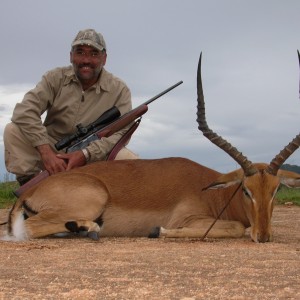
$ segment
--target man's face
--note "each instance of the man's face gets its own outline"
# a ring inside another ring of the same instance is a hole
[[[74,47],[70,53],[70,60],[73,65],[74,70],[77,77],[82,84],[84,89],[86,89],[93,85],[98,79],[100,73],[102,69],[106,62],[106,51],[100,51],[90,46],[86,45],[79,45]]]

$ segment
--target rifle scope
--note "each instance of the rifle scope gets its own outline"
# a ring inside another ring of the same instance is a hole
[[[86,135],[91,134],[106,126],[121,116],[119,109],[114,106],[108,110],[101,115],[97,120],[88,125],[89,126],[84,127],[80,124],[76,125],[77,129],[75,133],[65,137],[59,141],[55,144],[55,149],[60,150],[68,146],[79,138],[85,137]]]

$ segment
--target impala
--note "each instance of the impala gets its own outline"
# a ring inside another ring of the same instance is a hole
[[[233,158],[242,168],[226,174],[221,173],[184,158],[168,158],[149,160],[133,160],[98,162],[76,169],[51,176],[26,192],[17,200],[9,215],[8,234],[12,239],[20,239],[37,238],[63,232],[87,232],[89,237],[94,238],[114,236],[141,237],[203,237],[210,225],[218,218],[207,237],[243,237],[246,227],[251,227],[250,234],[254,242],[268,242],[272,239],[271,220],[275,196],[280,184],[290,187],[300,186],[300,175],[292,172],[280,170],[280,166],[300,146],[300,137],[299,133],[269,164],[251,162],[240,152],[229,143],[210,129],[206,122],[201,73],[201,56],[200,54],[197,79],[198,101],[197,121],[200,129],[206,137]]]

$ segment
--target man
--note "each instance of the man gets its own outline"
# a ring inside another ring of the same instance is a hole
[[[73,41],[70,54],[71,66],[57,68],[46,73],[35,88],[26,93],[22,102],[16,104],[11,121],[6,127],[4,132],[5,160],[7,170],[15,175],[21,186],[42,170],[46,169],[50,175],[84,165],[88,162],[106,159],[113,147],[129,128],[123,129],[109,137],[91,143],[84,149],[70,153],[58,152],[54,146],[56,142],[76,131],[76,125],[80,123],[85,126],[94,121],[104,112],[114,106],[118,108],[122,115],[132,109],[130,90],[124,82],[104,69],[107,56],[107,49],[103,36],[92,29],[87,29],[79,32]],[[132,159],[139,158],[134,153],[123,147],[115,159]],[[45,112],[45,118],[42,122],[42,116]]]

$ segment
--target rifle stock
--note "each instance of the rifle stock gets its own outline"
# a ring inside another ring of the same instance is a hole
[[[21,195],[22,194],[27,190],[41,181],[50,176],[49,172],[46,170],[45,170],[41,172],[29,181],[20,187],[15,191],[13,192],[16,197],[20,197]]]

